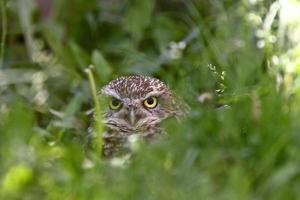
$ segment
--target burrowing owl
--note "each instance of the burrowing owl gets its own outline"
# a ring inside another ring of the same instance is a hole
[[[108,99],[107,104],[107,108],[104,112],[104,123],[108,129],[104,136],[104,141],[103,152],[105,157],[110,157],[118,154],[126,149],[126,142],[129,136],[136,135],[146,139],[152,138],[163,133],[162,129],[159,125],[161,121],[171,116],[179,117],[182,113],[181,105],[170,90],[163,82],[158,79],[146,76],[138,75],[131,76],[120,77],[112,81],[103,87],[100,92],[101,98]]]

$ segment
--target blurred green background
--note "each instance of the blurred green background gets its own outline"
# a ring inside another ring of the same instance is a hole
[[[299,133],[300,127],[300,2],[296,0],[243,0],[239,1],[227,0],[173,0],[165,1],[142,0],[1,0],[0,91],[0,199],[154,199],[238,199],[272,200],[281,199],[300,199],[300,137]],[[88,79],[85,69],[91,64],[95,66],[94,73],[98,89],[112,79],[125,74],[141,74],[155,76],[167,83],[192,109],[181,123],[171,120],[164,123],[170,138],[150,144],[139,144],[129,163],[121,165],[122,160],[102,161],[96,142],[91,141],[87,130],[92,121],[93,102]]]

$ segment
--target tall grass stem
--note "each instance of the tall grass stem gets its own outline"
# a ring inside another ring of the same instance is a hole
[[[100,104],[98,99],[96,86],[94,77],[93,72],[94,67],[95,66],[91,65],[84,71],[87,73],[89,81],[92,94],[95,108],[95,115],[94,113],[95,121],[93,127],[94,133],[97,137],[96,136],[96,141],[94,141],[94,144],[98,150],[102,148],[102,136],[103,130],[102,119],[100,111]]]
[[[0,69],[3,68],[3,64],[5,49],[5,44],[7,32],[7,23],[6,6],[6,0],[1,0],[1,15],[2,31],[1,38],[0,55]]]

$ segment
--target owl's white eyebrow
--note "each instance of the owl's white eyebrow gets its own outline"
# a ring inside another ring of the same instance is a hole
[[[162,92],[156,91],[151,91],[153,92],[149,92],[145,97],[145,99],[146,99],[152,96],[159,96],[163,94],[165,92],[161,91]]]
[[[120,100],[121,99],[119,95],[113,90],[107,89],[103,89],[101,92],[102,94],[107,96],[111,96],[115,98]]]

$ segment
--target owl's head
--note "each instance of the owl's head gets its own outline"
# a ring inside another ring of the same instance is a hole
[[[108,128],[122,135],[140,134],[149,132],[152,129],[158,127],[160,122],[170,116],[179,116],[181,112],[180,108],[173,94],[163,82],[155,78],[138,75],[128,76],[120,77],[112,81],[103,87],[100,92],[102,97],[103,98],[107,99],[106,107],[107,107],[104,113],[104,122]]]

